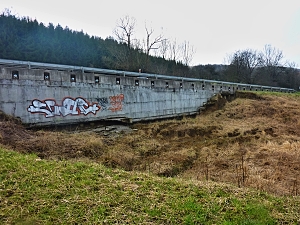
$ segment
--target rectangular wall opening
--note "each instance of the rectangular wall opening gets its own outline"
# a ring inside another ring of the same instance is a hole
[[[120,78],[118,76],[116,79],[116,84],[119,85],[120,85]]]
[[[75,74],[71,74],[70,79],[71,82],[76,82],[76,75]]]
[[[45,81],[49,81],[50,79],[50,73],[48,72],[44,72],[44,79]]]
[[[97,85],[100,81],[99,76],[95,76],[95,82]]]
[[[13,72],[12,70],[12,79],[14,79],[18,80],[19,78],[19,71],[14,70]]]

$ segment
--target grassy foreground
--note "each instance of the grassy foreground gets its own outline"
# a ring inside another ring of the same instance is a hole
[[[300,220],[300,197],[276,197],[261,192],[244,189],[239,189],[233,186],[208,182],[195,182],[171,178],[162,178],[143,173],[131,172],[115,169],[109,169],[97,163],[62,161],[51,161],[41,160],[35,155],[26,155],[0,148],[0,224],[298,224]]]

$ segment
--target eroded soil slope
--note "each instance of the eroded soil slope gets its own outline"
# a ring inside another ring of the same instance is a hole
[[[238,93],[236,99],[228,101],[223,97],[214,100],[217,102],[195,118],[184,118],[180,120],[171,120],[148,123],[135,124],[128,129],[119,129],[103,128],[84,130],[75,129],[64,131],[45,130],[33,131],[27,130],[17,121],[2,114],[0,116],[0,140],[2,144],[21,152],[33,152],[43,159],[93,160],[111,167],[119,167],[128,170],[134,170],[145,171],[163,176],[176,176],[190,179],[209,180],[230,183],[240,186],[252,187],[258,189],[281,195],[299,195],[300,189],[300,100],[298,95],[259,95],[251,93]]]

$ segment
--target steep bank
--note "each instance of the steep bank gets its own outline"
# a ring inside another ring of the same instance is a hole
[[[236,99],[219,99],[205,111],[195,118],[184,118],[180,120],[172,120],[135,124],[128,130],[110,129],[110,128],[91,130],[70,129],[66,131],[51,131],[47,130],[31,131],[26,130],[12,119],[3,118],[0,127],[0,143],[22,152],[33,152],[43,159],[53,159],[92,160],[110,167],[116,167],[131,171],[132,170],[145,171],[162,176],[169,176],[229,183],[242,187],[251,187],[280,195],[299,195],[300,155],[300,124],[299,120],[300,110],[299,96],[295,95],[282,94],[276,95],[268,94],[238,93]]]

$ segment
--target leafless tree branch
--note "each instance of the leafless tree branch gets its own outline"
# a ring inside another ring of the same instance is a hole
[[[116,27],[113,32],[117,38],[118,41],[126,44],[128,48],[130,48],[132,44],[132,37],[134,33],[135,29],[136,22],[135,18],[131,17],[130,18],[127,14],[125,17],[121,18],[117,21],[117,23]]]
[[[188,41],[184,41],[182,45],[182,50],[183,60],[183,64],[187,66],[189,65],[192,60],[195,53],[195,49],[194,48]]]

